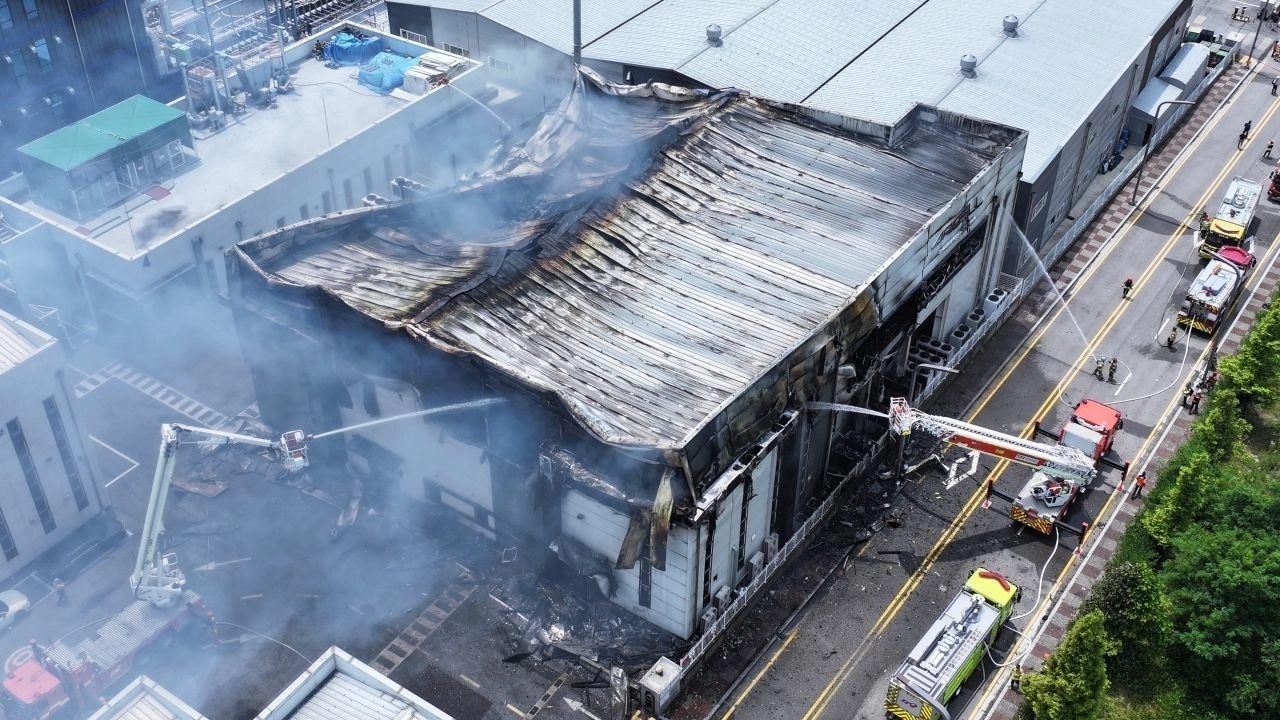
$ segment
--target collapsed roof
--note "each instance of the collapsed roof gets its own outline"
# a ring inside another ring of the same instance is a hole
[[[680,449],[731,402],[834,318],[853,312],[865,332],[881,319],[867,288],[895,254],[1015,138],[1015,131],[986,125],[981,136],[961,122],[922,123],[892,146],[816,121],[796,109],[735,92],[690,91],[658,85],[615,87],[584,68],[575,91],[522,142],[502,148],[487,170],[467,185],[400,206],[351,211],[240,243],[235,249],[241,263],[274,284],[321,292],[350,308],[451,355],[464,357],[553,398],[591,434],[612,445]]]

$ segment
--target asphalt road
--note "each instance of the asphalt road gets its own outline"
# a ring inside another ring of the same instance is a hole
[[[1202,266],[1193,247],[1193,221],[1202,207],[1215,208],[1232,176],[1241,175],[1264,182],[1275,165],[1261,156],[1267,139],[1280,136],[1279,99],[1270,95],[1270,77],[1277,69],[1269,62],[1226,104],[1074,284],[1063,299],[1047,304],[1040,318],[1015,317],[982,356],[990,366],[971,363],[952,389],[957,399],[942,399],[925,410],[1015,435],[1029,435],[1031,419],[1040,419],[1046,428],[1060,427],[1076,401],[1088,397],[1116,406],[1125,414],[1125,426],[1114,447],[1115,455],[1142,467],[1164,422],[1178,409],[1180,391],[1194,365],[1208,353],[1208,338],[1180,336],[1173,349],[1162,346],[1186,288]],[[1068,534],[1052,540],[1008,520],[998,499],[990,510],[981,510],[979,481],[990,471],[1005,491],[1018,490],[1031,471],[985,458],[978,478],[947,492],[937,471],[915,476],[896,502],[905,520],[900,528],[887,528],[862,546],[817,602],[756,664],[715,717],[768,720],[774,718],[881,718],[887,678],[957,590],[970,570],[980,565],[1001,571],[1028,590],[1013,625],[1021,632],[1035,623],[1048,606],[1039,602],[1055,591],[1078,541]],[[1113,492],[1121,473],[1106,469],[1072,512],[1068,523],[1095,522],[1110,503],[1126,501]],[[1254,229],[1261,266],[1276,249],[1277,206],[1262,201]],[[990,660],[950,707],[953,717],[965,716],[993,664]],[[1114,384],[1092,376],[1094,357],[1117,357],[1122,365]],[[1254,137],[1242,152],[1234,147],[1241,124],[1254,120]],[[1137,284],[1128,301],[1120,298],[1124,277],[1133,276]],[[1008,662],[1012,634],[997,648],[996,659]],[[1007,339],[1020,334],[1025,342],[1009,343]],[[976,395],[976,403],[956,402]]]

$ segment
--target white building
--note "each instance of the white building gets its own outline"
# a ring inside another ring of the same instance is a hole
[[[255,720],[312,720],[321,718],[339,720],[452,720],[451,716],[405,689],[338,647],[330,647],[256,716]],[[145,676],[141,676],[107,701],[89,720],[210,720]],[[212,720],[233,720],[229,718],[216,718]]]
[[[105,504],[96,469],[86,449],[85,439],[73,412],[62,349],[53,337],[7,313],[0,312],[0,398],[4,399],[0,417],[0,582],[105,510]]]
[[[643,83],[651,79],[688,86],[743,89],[758,96],[830,112],[861,133],[896,125],[917,103],[1029,131],[1029,138],[1014,218],[1033,246],[1042,249],[1124,136],[1131,104],[1179,49],[1191,12],[1191,0],[1012,0],[998,3],[951,0],[739,0],[724,3],[683,0],[599,0],[581,3],[581,53],[583,62],[613,80]],[[572,3],[543,0],[386,0],[390,29],[486,62],[499,71],[540,73],[574,53]]]
[[[27,178],[27,186],[7,184],[0,203],[7,230],[0,233],[0,286],[9,293],[10,306],[42,318],[55,316],[73,329],[91,329],[108,324],[129,325],[153,302],[190,302],[188,292],[211,299],[226,288],[221,252],[232,243],[311,218],[362,206],[367,195],[391,196],[394,178],[423,176],[414,164],[415,152],[433,123],[457,111],[471,110],[486,116],[475,123],[476,132],[498,137],[502,127],[482,113],[466,95],[484,97],[486,69],[473,62],[362,26],[339,25],[328,36],[343,28],[358,32],[388,53],[418,60],[401,87],[382,95],[358,83],[356,65],[332,67],[311,57],[312,43],[305,41],[280,48],[268,41],[260,51],[272,62],[290,88],[275,95],[274,108],[244,100],[244,112],[206,113],[208,106],[189,98],[171,107],[136,97],[125,113],[114,107],[23,147],[41,177]],[[245,90],[237,73],[227,71],[227,85],[207,86],[233,108]]]

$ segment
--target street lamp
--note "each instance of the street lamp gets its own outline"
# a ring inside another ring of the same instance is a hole
[[[908,406],[914,406],[916,390],[916,384],[918,373],[921,368],[943,371],[952,374],[958,374],[959,370],[950,367],[926,363],[919,363],[912,371],[910,385],[908,389]],[[909,432],[903,432],[898,439],[897,460],[895,464],[895,488],[901,483],[903,468],[906,438]]]
[[[1137,203],[1138,192],[1150,148],[1154,142],[1150,141],[1144,146],[1142,159],[1134,186],[1133,193],[1130,202],[1131,206]],[[1158,127],[1159,117],[1164,106],[1173,104],[1180,105],[1194,105],[1194,101],[1174,100],[1168,100],[1158,104],[1155,112],[1153,124],[1153,136]]]

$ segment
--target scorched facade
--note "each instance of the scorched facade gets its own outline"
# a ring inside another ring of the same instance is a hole
[[[879,417],[839,415],[812,403],[848,402],[878,410],[910,374],[912,349],[924,338],[948,338],[998,284],[1025,133],[922,106],[873,136],[855,135],[827,117],[734,92],[693,91],[660,85],[618,87],[585,69],[574,92],[525,139],[514,141],[469,185],[399,205],[348,211],[239,243],[227,254],[231,301],[266,423],[313,432],[425,408],[463,404],[447,414],[380,426],[312,444],[313,466],[359,477],[365,498],[446,505],[479,531],[519,547],[522,561],[563,562],[592,579],[611,600],[683,639],[696,635],[737,602],[831,495],[873,464],[888,427]],[[503,401],[470,408],[465,403],[495,398]]]

